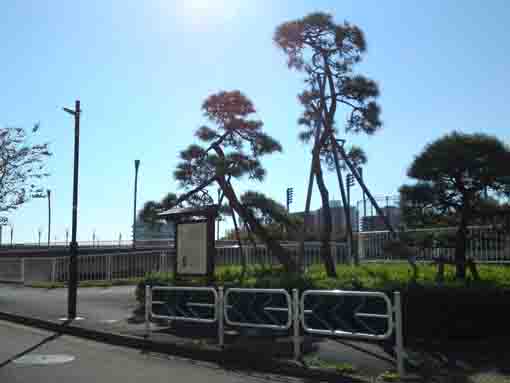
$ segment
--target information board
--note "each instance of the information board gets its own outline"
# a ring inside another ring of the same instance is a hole
[[[192,223],[182,223],[177,226],[177,273],[183,275],[203,275],[207,274],[207,222]]]

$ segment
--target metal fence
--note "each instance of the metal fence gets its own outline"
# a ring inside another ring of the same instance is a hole
[[[151,337],[150,318],[200,323],[217,324],[217,340],[220,347],[224,346],[225,325],[234,328],[244,327],[269,330],[290,331],[293,341],[294,359],[299,360],[301,356],[301,334],[339,338],[362,339],[366,341],[380,341],[395,336],[395,345],[397,369],[401,377],[405,376],[404,364],[405,352],[403,338],[401,301],[399,292],[394,293],[394,303],[385,293],[376,292],[328,290],[314,290],[302,291],[300,300],[298,290],[293,288],[291,296],[285,289],[263,289],[229,288],[225,291],[223,287],[181,287],[163,287],[146,285],[145,294],[145,315],[146,337]],[[170,293],[165,296],[160,293]]]
[[[102,254],[80,254],[78,259],[79,281],[123,279],[142,277],[148,273],[173,271],[175,252],[167,247],[160,250],[141,250],[134,252],[122,252]],[[42,281],[67,281],[68,277],[69,260],[68,256],[46,257],[0,257],[0,281],[28,283]],[[470,227],[469,232],[470,239],[468,243],[467,256],[479,262],[490,262],[499,263],[510,262],[510,236],[497,231],[490,227]],[[242,249],[228,242],[224,242],[227,246],[218,247],[215,262],[216,266],[233,265],[242,265],[244,260],[247,265],[279,265],[277,257],[269,252],[265,246],[245,244]],[[354,244],[361,260],[366,262],[375,261],[400,260],[396,255],[384,251],[385,246],[391,238],[391,234],[386,231],[359,233]],[[432,261],[440,256],[449,259],[453,259],[455,249],[442,247],[427,248],[415,247],[418,261]],[[303,262],[305,268],[322,263],[319,242],[306,242]],[[349,249],[345,243],[331,242],[331,250],[337,264],[350,262]],[[455,233],[456,228],[446,228],[442,229],[409,231],[405,234]],[[297,257],[299,250],[299,243],[285,243],[281,245]]]
[[[499,263],[510,262],[510,234],[498,230],[491,226],[473,226],[468,228],[468,237],[466,253],[467,257],[479,262],[489,262]],[[385,251],[385,246],[392,238],[390,231],[377,231],[375,232],[363,232],[358,234],[358,253],[361,260],[369,261],[374,260],[393,260],[398,258],[395,255]],[[417,255],[417,260],[422,261],[432,261],[437,258],[442,257],[449,260],[453,260],[455,250],[454,245],[443,246],[439,240],[437,244],[432,243],[430,247],[425,247],[417,245],[411,247]],[[414,237],[419,238],[436,236],[439,237],[443,236],[454,237],[457,228],[453,227],[447,228],[422,229],[408,230],[403,233],[397,233],[397,238],[404,236],[412,239]]]
[[[172,271],[174,252],[169,250],[159,251],[121,252],[108,254],[78,255],[78,277],[79,281],[125,279],[144,277],[147,273]],[[63,282],[68,281],[69,257],[0,257],[0,281],[9,282],[27,283],[52,281],[57,282]]]
[[[244,259],[247,265],[253,265],[257,264],[266,265],[279,265],[278,257],[270,253],[264,245],[253,246],[249,244],[243,246],[242,250],[236,245],[217,247],[216,265],[220,266],[227,265],[242,265]],[[305,251],[303,260],[303,264],[306,268],[316,264],[321,264],[322,262],[320,255],[320,242],[307,242],[305,245]],[[347,243],[331,242],[331,251],[336,263],[345,263],[349,262],[349,253]],[[299,243],[287,243],[282,245],[285,249],[289,251],[293,256],[297,256],[299,252]]]
[[[11,243],[4,240],[4,242],[0,244],[0,250],[21,249],[58,248],[69,248],[69,241],[50,241],[49,246],[47,241],[35,242]],[[77,245],[81,248],[133,248],[133,240],[97,240],[95,241],[79,241]],[[139,249],[150,248],[167,248],[173,245],[173,239],[146,239],[144,240],[136,240],[135,247]]]

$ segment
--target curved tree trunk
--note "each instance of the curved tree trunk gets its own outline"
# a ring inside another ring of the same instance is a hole
[[[466,276],[466,252],[467,230],[467,215],[465,211],[461,211],[461,218],[459,226],[456,235],[455,259],[456,269],[456,279],[464,280]]]
[[[237,212],[242,219],[249,227],[266,245],[271,254],[275,255],[287,272],[297,272],[297,267],[296,262],[292,259],[291,254],[284,249],[277,241],[273,239],[259,223],[256,219],[242,204],[237,197],[231,185],[226,181],[224,177],[218,177],[218,182],[233,209]]]
[[[244,254],[242,242],[240,236],[239,229],[235,215],[235,211],[231,211],[232,215],[231,216],[233,221],[236,239],[241,253],[241,257],[242,271],[240,279],[241,284],[243,282],[246,274],[247,265],[245,253]],[[231,206],[231,210],[233,210],[232,208]]]
[[[326,269],[327,275],[330,277],[336,277],[336,268],[332,258],[330,242],[332,229],[332,221],[331,212],[329,204],[329,193],[325,184],[322,170],[320,160],[314,162],[314,172],[316,176],[319,190],[322,202],[322,216],[324,220],[324,224],[321,228],[321,242],[320,255]]]

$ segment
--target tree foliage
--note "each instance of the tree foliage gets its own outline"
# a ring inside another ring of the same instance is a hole
[[[238,90],[224,91],[211,95],[204,101],[202,108],[204,115],[212,126],[202,126],[195,133],[201,144],[195,144],[191,145],[180,153],[180,160],[174,173],[175,178],[186,192],[179,198],[178,202],[188,200],[198,193],[207,193],[207,188],[215,184],[220,188],[228,203],[229,208],[239,216],[248,229],[268,245],[269,249],[279,258],[281,263],[289,270],[295,269],[294,264],[289,254],[275,241],[268,234],[254,215],[252,210],[246,207],[236,194],[233,181],[249,180],[260,181],[264,179],[266,172],[260,161],[263,156],[282,151],[281,145],[273,138],[263,131],[263,122],[253,116],[256,111],[252,102]]]
[[[404,218],[410,226],[429,225],[441,221],[458,226],[455,256],[457,264],[457,274],[459,278],[465,278],[465,259],[467,234],[467,226],[478,221],[489,212],[493,214],[500,208],[498,200],[485,197],[490,195],[499,198],[509,196],[508,189],[510,182],[508,175],[508,163],[510,163],[510,150],[505,144],[495,137],[484,134],[468,134],[452,132],[429,144],[425,148],[414,160],[408,170],[408,176],[418,181],[411,185],[403,185],[400,189]]]
[[[324,227],[321,252],[329,276],[336,275],[330,251],[329,243],[332,231],[332,219],[329,204],[329,193],[323,178],[322,166],[324,162],[329,170],[336,170],[338,161],[338,178],[342,179],[341,171],[344,165],[337,158],[335,137],[338,133],[338,125],[343,123],[344,133],[357,133],[374,134],[382,125],[380,118],[380,108],[376,101],[379,94],[378,86],[374,81],[354,72],[355,65],[361,62],[366,49],[366,41],[360,28],[347,22],[337,24],[329,13],[316,12],[299,19],[283,23],[275,30],[274,43],[286,54],[288,67],[305,74],[305,87],[298,97],[304,111],[297,122],[302,128],[299,137],[303,142],[313,142],[312,159],[312,170],[317,182],[321,197],[324,214]],[[358,166],[366,162],[366,154],[358,147],[354,146],[347,150],[352,161]],[[344,185],[340,184],[345,213],[347,218],[351,214],[347,206]],[[346,116],[343,122],[337,121],[339,114]]]
[[[10,127],[0,128],[0,213],[6,213],[15,210],[27,202],[32,198],[45,198],[45,193],[42,181],[50,175],[45,169],[45,163],[47,158],[51,156],[48,143],[37,144],[31,143],[31,137],[35,135],[39,129],[39,124],[36,124],[29,133],[23,128],[16,128]]]

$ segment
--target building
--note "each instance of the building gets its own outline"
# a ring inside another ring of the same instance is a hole
[[[362,218],[362,231],[382,231],[387,230],[387,228],[382,217],[378,215],[373,215],[371,216],[366,216]],[[392,206],[381,208],[381,209],[388,218],[391,225],[395,228],[399,227],[402,222],[402,216],[400,208]]]
[[[152,240],[157,241],[170,240],[174,238],[175,232],[175,224],[172,222],[167,222],[163,220],[158,221],[154,223],[148,223],[138,220],[137,220],[135,225],[136,237],[136,241],[148,241]]]
[[[330,209],[332,221],[332,235],[333,239],[337,239],[344,238],[347,232],[345,212],[340,201],[333,200],[335,201],[330,201]],[[311,233],[319,236],[324,227],[324,212],[322,208],[318,209],[319,210],[310,211],[309,215],[305,220],[306,233]],[[358,231],[358,210],[354,207],[350,207],[350,219],[353,231]],[[299,212],[292,214],[296,216],[304,217],[304,212]]]

